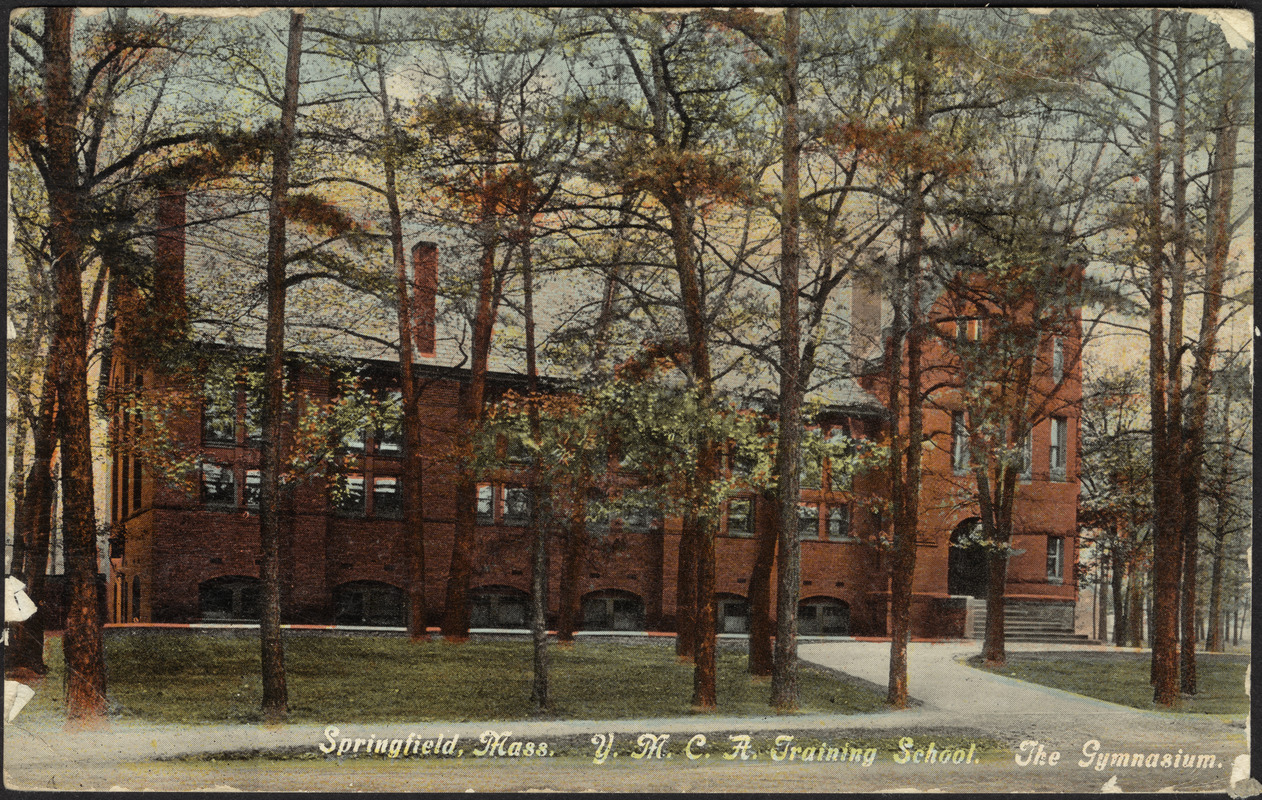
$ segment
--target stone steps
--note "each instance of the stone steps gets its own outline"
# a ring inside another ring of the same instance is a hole
[[[1058,621],[1043,618],[1037,609],[1033,609],[1028,606],[1005,607],[1005,641],[1045,643],[1088,643],[1092,641],[1088,635],[1075,633],[1072,628],[1066,626]],[[984,639],[987,619],[985,601],[973,598],[968,601],[972,625],[968,632],[974,639]]]

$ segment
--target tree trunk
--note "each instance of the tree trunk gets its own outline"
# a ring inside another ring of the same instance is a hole
[[[1129,646],[1138,648],[1144,646],[1144,597],[1142,573],[1132,565],[1128,582],[1128,624],[1129,622],[1127,641]]]
[[[907,435],[905,441],[900,441],[902,401],[900,390],[902,380],[901,341],[896,341],[889,368],[891,402],[890,410],[895,428],[891,453],[892,496],[894,508],[894,544],[890,607],[891,651],[887,703],[899,709],[908,705],[907,647],[911,631],[911,607],[917,543],[919,498],[921,486],[921,461],[924,439],[921,382],[923,340],[924,334],[921,318],[922,261],[924,249],[923,229],[925,222],[925,173],[918,170],[909,175],[905,201],[903,238],[907,245],[906,255],[899,265],[901,284],[896,290],[905,322]],[[914,19],[913,46],[924,50],[915,54],[916,62],[913,91],[913,129],[922,132],[927,128],[930,70],[933,59],[933,47],[923,39],[923,12],[917,11]]]
[[[574,499],[571,517],[568,525],[560,591],[560,603],[558,623],[558,642],[570,644],[574,641],[574,635],[581,624],[581,583],[586,557],[588,538],[585,517],[585,498],[580,489]]]
[[[1128,623],[1126,611],[1125,597],[1123,593],[1123,581],[1125,566],[1120,547],[1114,547],[1111,551],[1111,578],[1114,625],[1112,641],[1115,646],[1123,645]]]
[[[1224,82],[1228,87],[1215,147],[1216,161],[1211,183],[1213,191],[1209,237],[1211,243],[1208,277],[1192,376],[1182,469],[1184,502],[1182,526],[1183,550],[1183,591],[1182,596],[1183,622],[1180,671],[1180,690],[1186,694],[1196,694],[1195,617],[1199,522],[1200,485],[1209,394],[1213,377],[1213,365],[1229,248],[1238,134],[1236,105],[1237,97],[1230,85],[1235,77],[1234,51],[1227,46],[1227,58],[1223,68]]]
[[[1178,423],[1169,419],[1167,405],[1168,393],[1163,299],[1165,291],[1164,254],[1165,239],[1162,228],[1163,150],[1161,126],[1159,47],[1162,10],[1152,9],[1151,44],[1148,54],[1150,154],[1146,208],[1148,235],[1146,258],[1150,276],[1149,353],[1149,382],[1153,471],[1153,604],[1151,673],[1155,702],[1167,707],[1178,700],[1178,599],[1182,557],[1177,452],[1172,449],[1170,431]]]
[[[800,9],[789,6],[784,13],[784,46],[783,101],[784,109],[781,241],[781,264],[778,296],[780,333],[779,433],[776,464],[777,474],[778,548],[775,658],[773,664],[770,705],[780,713],[796,710],[798,703],[797,609],[801,588],[800,542],[798,530],[802,428],[802,399],[799,298],[800,248],[798,94],[798,64]]]
[[[777,513],[773,515],[754,515],[759,522],[772,521],[770,525],[757,524],[757,548],[749,582],[749,613],[750,625],[748,647],[748,671],[753,676],[771,676],[773,667],[772,647],[771,592],[771,578],[779,534],[779,519],[778,506],[775,506]],[[761,496],[760,501],[770,506],[776,503],[774,492],[766,491]]]
[[[537,453],[531,461],[528,480],[531,497],[529,528],[532,540],[531,567],[531,620],[533,677],[531,699],[536,714],[544,713],[551,708],[549,692],[549,658],[546,621],[548,578],[548,560],[550,515],[545,513],[546,502],[541,481],[541,456]],[[524,299],[524,318],[527,378],[530,397],[528,412],[531,435],[535,442],[542,442],[542,430],[538,407],[539,393],[533,301],[533,267],[530,237],[531,218],[524,209],[519,216],[522,240],[520,244]]]
[[[988,564],[989,581],[987,595],[986,627],[983,651],[983,658],[986,664],[992,666],[999,666],[1006,663],[1004,614],[1005,610],[1005,593],[1008,559],[1007,550],[993,550],[989,553]]]
[[[402,402],[403,459],[400,492],[404,534],[407,540],[409,613],[408,626],[411,642],[428,640],[425,576],[423,474],[422,454],[424,447],[417,387],[414,372],[414,344],[412,336],[414,321],[411,316],[415,292],[434,288],[409,286],[393,145],[397,134],[393,120],[390,98],[386,84],[386,70],[379,48],[376,52],[377,97],[382,113],[383,130],[389,142],[382,157],[397,301],[397,322],[399,337],[400,390]],[[380,36],[380,10],[374,12],[374,34]]]
[[[51,532],[53,489],[52,466],[56,443],[56,369],[59,359],[55,352],[50,352],[45,367],[38,412],[33,430],[32,465],[26,477],[21,503],[17,507],[15,546],[19,535],[23,537],[25,545],[20,564],[15,552],[13,574],[22,574],[28,596],[38,603],[43,600]],[[28,669],[39,674],[47,672],[43,656],[46,612],[37,611],[33,616],[14,626],[13,645],[7,656],[13,666]]]
[[[709,711],[717,707],[717,627],[715,589],[716,579],[715,546],[715,521],[712,514],[698,520],[696,564],[696,614],[694,620],[694,690],[691,704],[693,711]],[[702,448],[699,467],[704,469],[716,463],[709,444]],[[710,485],[715,476],[701,473],[702,485]]]
[[[1102,574],[1099,581],[1098,625],[1098,635],[1096,638],[1102,642],[1108,642],[1108,618],[1109,594],[1110,582],[1106,575]]]
[[[82,190],[79,184],[72,65],[73,8],[60,7],[44,9],[44,41],[47,159],[46,169],[50,220],[49,243],[57,286],[57,321],[54,347],[57,363],[57,426],[61,443],[63,522],[67,575],[71,594],[63,642],[67,672],[66,697],[68,723],[75,726],[91,726],[104,722],[106,678],[101,620],[98,604],[99,555],[96,538],[90,422],[87,392],[87,338],[80,271],[84,245],[79,232],[83,223]]]
[[[700,524],[693,512],[687,512],[683,517],[678,559],[676,597],[676,656],[682,659],[693,660],[695,655],[695,632],[697,599],[696,580],[698,573],[696,562],[697,558],[698,531]]]
[[[443,637],[450,641],[465,641],[469,635],[470,613],[468,596],[476,531],[476,478],[468,467],[462,467],[456,483],[456,523],[441,628]],[[482,417],[489,352],[494,326],[497,304],[495,300],[495,268],[496,248],[493,242],[483,243],[479,274],[478,301],[473,322],[473,337],[469,383],[462,387],[458,406],[459,435],[469,439]],[[488,195],[484,200],[483,217],[489,221],[493,215],[492,198]]]
[[[268,212],[269,228],[267,251],[267,322],[265,342],[264,392],[265,400],[262,415],[260,474],[260,542],[262,553],[262,609],[260,624],[263,696],[262,709],[264,720],[270,724],[282,723],[288,715],[288,698],[281,624],[281,492],[280,479],[284,405],[284,339],[286,296],[286,209],[292,148],[297,111],[300,67],[305,13],[300,11],[291,11],[280,127],[273,145],[273,170]]]

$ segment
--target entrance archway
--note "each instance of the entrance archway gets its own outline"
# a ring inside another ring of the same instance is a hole
[[[974,541],[980,532],[980,519],[971,517],[959,523],[951,535],[948,559],[948,594],[957,596],[962,595],[977,598],[985,598],[988,592],[989,580],[989,569],[987,551]]]

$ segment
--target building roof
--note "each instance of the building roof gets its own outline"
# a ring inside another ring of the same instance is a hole
[[[185,256],[185,278],[193,335],[200,341],[257,350],[263,349],[266,315],[264,276],[265,215],[257,210],[212,223],[218,197],[190,195]],[[300,282],[288,289],[286,317],[286,350],[324,360],[397,362],[398,329],[388,245],[379,241],[352,260],[349,250],[338,254],[357,266],[343,274],[380,287],[375,295],[329,275]],[[476,251],[449,231],[415,231],[411,238],[437,242],[439,250],[437,309],[434,354],[416,355],[415,364],[441,369],[462,370],[469,368],[471,343],[469,319],[473,293],[466,276],[476,262]],[[582,379],[556,357],[595,319],[602,286],[595,273],[542,274],[537,280],[534,305],[540,354],[539,369],[547,377],[567,383]],[[746,348],[730,344],[714,348],[718,389],[742,403],[773,407],[778,379],[772,367],[754,358]],[[525,337],[519,305],[520,286],[508,285],[498,315],[489,362],[490,371],[504,376],[525,375]],[[811,403],[850,413],[870,415],[884,413],[884,406],[845,372],[820,366],[806,400]],[[645,339],[644,330],[625,324],[619,334],[625,357]],[[291,251],[314,245],[320,240],[291,224],[288,243]],[[333,272],[326,268],[293,264],[288,274]],[[381,264],[379,272],[363,265]],[[820,351],[830,351],[826,341]]]

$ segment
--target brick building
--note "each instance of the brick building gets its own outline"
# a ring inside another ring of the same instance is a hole
[[[249,382],[234,382],[213,392],[157,363],[146,363],[129,348],[129,326],[143,327],[124,286],[118,291],[118,321],[109,377],[112,386],[185,397],[188,410],[166,434],[201,455],[200,487],[179,487],[155,480],[140,459],[116,447],[111,464],[112,575],[107,598],[110,621],[173,622],[243,621],[258,617],[259,582],[257,418]],[[286,500],[282,541],[282,607],[286,623],[398,626],[406,623],[406,545],[400,518],[401,437],[387,426],[348,435],[341,444],[336,493],[329,478],[297,482]],[[800,630],[804,635],[885,633],[888,578],[877,542],[886,523],[879,505],[880,475],[870,473],[842,482],[823,469],[813,485],[804,485],[800,518],[802,569]],[[1063,410],[1033,429],[1029,474],[1018,500],[1019,530],[1006,589],[1011,607],[1025,605],[1051,620],[1073,612],[1077,476],[1077,381],[1066,381]],[[644,512],[594,526],[582,574],[583,628],[593,630],[672,630],[680,533],[679,521]],[[977,513],[956,501],[961,478],[951,464],[952,413],[946,407],[927,410],[926,426],[940,446],[926,453],[921,549],[917,566],[914,634],[925,636],[967,636],[986,581],[975,549],[949,546],[971,528]],[[455,523],[455,465],[443,455],[455,429],[457,396],[467,375],[440,327],[421,331],[418,363],[428,450],[423,454],[426,584],[432,625],[441,611]],[[478,486],[478,531],[471,596],[473,628],[525,628],[530,575],[525,490],[509,479]],[[772,507],[750,492],[728,501],[716,546],[719,632],[747,631],[746,588],[755,555],[755,531],[767,523]],[[158,214],[167,231],[156,243],[154,297],[162,298],[158,316],[171,313],[173,321],[143,320],[152,330],[180,325],[186,311],[183,195],[164,195]],[[832,380],[822,396],[821,430],[878,440],[891,422],[877,398],[878,381]],[[290,378],[298,393],[317,403],[339,391],[327,368],[295,359]],[[350,352],[356,370],[369,390],[388,398],[398,367],[390,358]],[[417,286],[435,287],[438,259],[434,247],[418,246],[412,252]],[[505,361],[491,366],[490,393],[523,385],[522,376]],[[121,402],[111,420],[120,441],[140,420]],[[551,613],[556,614],[562,560],[559,543],[551,558]],[[207,341],[205,353],[229,352],[223,344]],[[869,296],[867,323],[878,321]],[[1076,374],[1077,359],[1063,361]],[[856,309],[866,295],[856,289]]]

